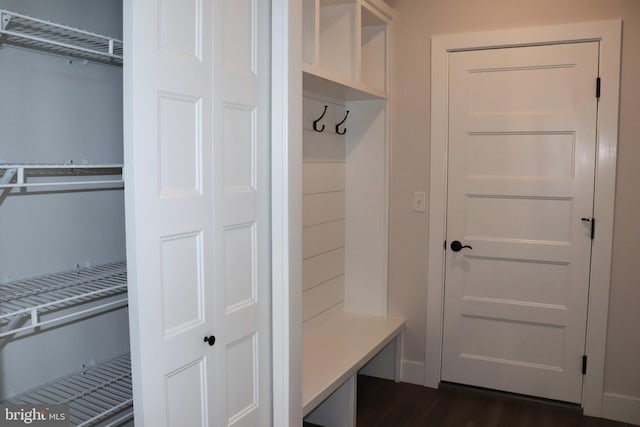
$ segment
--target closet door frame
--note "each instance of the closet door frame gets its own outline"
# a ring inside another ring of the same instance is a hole
[[[445,239],[446,223],[448,98],[448,56],[450,52],[505,47],[595,41],[600,43],[600,75],[603,85],[602,95],[599,99],[594,215],[598,222],[598,230],[592,246],[591,280],[586,338],[586,353],[588,357],[588,369],[583,384],[582,405],[585,415],[603,417],[605,350],[606,342],[613,233],[614,203],[617,149],[622,25],[621,19],[561,25],[435,36],[431,40],[431,140],[429,226],[426,344],[424,371],[424,386],[437,388],[441,378],[444,280],[444,256],[443,243]]]
[[[272,181],[272,300],[273,426],[299,427],[302,422],[302,260],[302,195],[302,2],[294,0],[272,0],[272,157],[271,161]]]

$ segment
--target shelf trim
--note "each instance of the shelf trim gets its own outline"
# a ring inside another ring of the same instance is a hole
[[[365,22],[362,22],[362,28],[374,26],[379,26],[383,25],[388,26],[390,23],[392,14],[390,15],[381,10],[379,7],[374,6],[371,2],[367,1],[362,1],[361,7],[381,21],[382,22],[371,25],[365,24]]]
[[[382,90],[377,89],[352,81],[332,76],[330,73],[320,69],[316,66],[308,64],[303,64],[303,76],[306,75],[316,79],[320,79],[333,86],[335,90],[341,92],[345,100],[360,100],[373,99],[388,100],[388,93]],[[304,90],[310,90],[306,86]]]
[[[362,6],[377,14],[380,18],[390,23],[393,19],[393,8],[392,8],[382,0],[362,0],[361,2]]]

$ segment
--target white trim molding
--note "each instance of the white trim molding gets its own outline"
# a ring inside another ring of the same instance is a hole
[[[302,424],[302,270],[301,266],[302,240],[300,231],[302,227],[301,185],[302,151],[302,76],[301,70],[302,54],[302,12],[300,2],[287,0],[272,0],[272,70],[271,172],[272,208],[271,212],[272,262],[272,333],[273,413],[270,425],[296,427]]]
[[[424,377],[425,373],[424,372],[425,367],[423,362],[417,361],[405,360],[401,360],[401,373],[400,378],[401,382],[419,385],[423,385]]]
[[[602,417],[605,418],[627,423],[640,425],[640,398],[612,393],[605,393],[603,398]]]
[[[585,415],[602,417],[603,412],[605,353],[613,235],[614,203],[618,131],[618,121],[622,20],[617,20],[603,21],[518,29],[435,36],[431,38],[431,152],[429,222],[426,346],[424,385],[436,388],[441,380],[441,358],[443,317],[444,275],[444,259],[443,242],[445,238],[446,212],[448,117],[448,56],[450,52],[506,47],[598,41],[600,45],[600,75],[602,82],[602,92],[599,102],[597,151],[594,213],[598,226],[592,249],[591,275],[586,336],[586,352],[588,356],[588,368],[583,385],[582,405]]]

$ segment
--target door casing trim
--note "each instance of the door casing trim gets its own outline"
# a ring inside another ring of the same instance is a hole
[[[272,340],[273,418],[269,422],[262,420],[270,426],[296,427],[302,424],[302,265],[299,260],[302,249],[302,198],[296,195],[302,194],[302,93],[302,6],[300,1],[284,0],[272,0],[272,74],[271,171],[271,180],[272,300]]]
[[[622,20],[612,20],[505,30],[433,36],[431,40],[431,141],[428,234],[427,312],[424,386],[437,388],[441,378],[444,296],[444,243],[446,230],[446,219],[448,128],[448,56],[450,52],[511,47],[596,41],[600,43],[600,76],[602,80],[602,94],[599,100],[597,130],[597,151],[595,175],[594,213],[598,226],[592,248],[586,341],[586,353],[588,357],[588,369],[583,381],[582,405],[585,415],[602,417],[602,404],[604,393],[604,377],[610,278],[611,274],[618,126]]]

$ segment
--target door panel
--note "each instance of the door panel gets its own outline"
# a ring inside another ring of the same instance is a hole
[[[214,4],[215,38],[215,50],[220,53],[214,57],[214,92],[219,93],[214,99],[214,139],[223,142],[214,147],[213,169],[220,171],[216,185],[218,208],[215,213],[214,272],[217,281],[221,286],[217,295],[216,322],[225,333],[219,344],[225,350],[219,355],[217,367],[219,395],[218,400],[219,407],[225,410],[218,413],[218,425],[253,426],[268,423],[271,418],[270,307],[270,224],[269,113],[270,57],[269,2],[254,0],[215,0]]]
[[[211,260],[213,256],[213,170],[207,166],[213,153],[211,120],[204,120],[212,115],[212,84],[210,76],[212,65],[212,26],[201,25],[213,11],[208,2],[192,2],[191,7],[181,8],[182,2],[146,0],[125,3],[127,57],[125,61],[125,163],[128,276],[135,419],[137,425],[171,426],[183,425],[186,419],[196,425],[212,425],[216,411],[212,398],[216,396],[215,377],[216,350],[203,342],[203,338],[214,333],[215,285]]]
[[[207,388],[206,379],[207,373],[203,361],[199,360],[185,367],[180,368],[178,371],[167,374],[166,379],[166,392],[167,406],[166,411],[167,425],[173,426],[186,425],[207,425]]]
[[[270,325],[269,109],[269,15],[270,1],[219,1],[138,0],[125,2],[125,23],[128,55],[125,61],[126,127],[125,159],[130,313],[136,424],[155,426],[189,426],[268,425],[271,418]],[[213,346],[204,339],[213,335],[216,339]]]
[[[597,106],[595,83],[598,72],[598,42],[450,53],[450,88],[447,241],[459,240],[472,247],[456,252],[447,247],[442,380],[580,403],[582,383],[581,361],[584,351],[591,243],[589,225],[580,219],[592,216]]]

